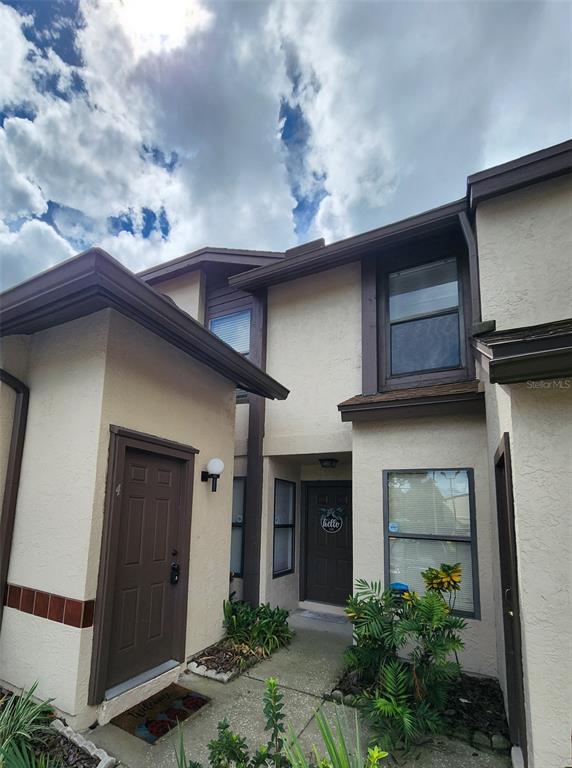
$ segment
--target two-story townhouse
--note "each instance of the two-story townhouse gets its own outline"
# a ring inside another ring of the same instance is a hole
[[[466,646],[461,662],[468,671],[499,677],[506,699],[515,765],[562,768],[570,764],[570,715],[572,691],[572,613],[570,608],[572,521],[572,142],[567,142],[468,177],[464,198],[368,233],[327,245],[321,239],[282,253],[208,248],[145,271],[141,277],[290,389],[288,400],[272,401],[237,390],[231,558],[232,589],[249,600],[317,610],[340,610],[357,577],[422,589],[421,569],[444,562],[461,562],[464,576],[456,607],[467,619]]]

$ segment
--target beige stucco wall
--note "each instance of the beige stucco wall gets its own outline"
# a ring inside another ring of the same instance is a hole
[[[200,450],[196,459],[191,540],[187,656],[222,636],[222,602],[228,595],[235,398],[235,385],[117,313],[107,310],[35,335],[31,340],[27,379],[31,392],[29,417],[23,461],[9,582],[84,600],[96,598],[109,442],[110,423],[192,445]],[[39,680],[38,696],[55,697],[55,703],[78,727],[86,727],[97,718],[97,709],[87,707],[93,629],[73,628],[6,608],[0,639],[0,679],[14,686],[28,686]],[[200,479],[200,472],[214,455],[223,459],[226,468],[215,495]]]
[[[83,600],[93,597],[88,581],[87,566],[92,519],[94,511],[95,473],[98,449],[107,339],[107,317],[105,311],[36,334],[31,338],[27,382],[30,389],[30,398],[9,576],[9,582]]]
[[[572,723],[572,570],[570,556],[572,549],[572,380],[514,385],[510,387],[511,407],[511,426],[510,430],[523,650],[523,668],[530,768],[543,768],[548,765],[560,768],[570,765],[571,757],[570,735]]]
[[[461,417],[451,417],[404,419],[383,423],[355,423],[353,429],[353,549],[354,579],[384,580],[383,479],[382,470],[467,467],[474,469],[481,614],[481,620],[467,619],[467,628],[464,634],[465,648],[459,658],[467,671],[496,676],[497,664],[494,603],[492,579],[491,516],[485,423],[483,418],[475,416]]]
[[[264,451],[266,455],[351,451],[351,425],[341,422],[336,405],[361,391],[361,288],[359,264],[352,264],[271,287],[268,294],[267,371],[291,390],[286,401],[271,401],[267,403]]]
[[[29,360],[23,379],[30,389],[30,401],[8,582],[83,600],[95,596],[88,591],[88,557],[92,518],[94,513],[95,471],[97,460],[108,324],[107,313],[103,312],[37,334],[27,340]],[[55,698],[55,705],[71,715],[77,713],[79,693],[89,672],[92,629],[78,629],[5,608],[0,639],[0,679],[17,687],[29,686],[38,680],[38,696]],[[18,374],[15,365],[10,372]]]
[[[191,272],[186,273],[175,278],[156,284],[154,289],[172,298],[180,308],[201,322],[204,322],[205,312],[205,274],[201,269],[197,269]]]
[[[96,508],[102,511],[103,505],[110,423],[192,445],[200,451],[196,458],[192,516],[190,582],[188,613],[187,653],[191,655],[221,637],[222,601],[228,596],[234,439],[235,391],[233,383],[169,345],[126,318],[112,313],[99,440]],[[215,494],[211,492],[210,484],[201,482],[200,473],[210,458],[217,456],[225,462],[225,469]],[[90,562],[90,590],[95,593],[102,515],[96,514],[93,520],[92,547]],[[212,557],[214,551],[220,556]]]
[[[503,329],[538,324],[570,317],[572,308],[572,177],[566,176],[522,189],[481,203],[477,210],[477,229],[483,320],[496,320],[497,329]]]

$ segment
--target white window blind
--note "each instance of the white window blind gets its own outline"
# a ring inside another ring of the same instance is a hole
[[[237,351],[243,354],[248,354],[250,349],[250,318],[251,316],[250,309],[210,319],[210,330],[225,342],[231,346]]]
[[[408,589],[423,593],[425,586],[420,572],[430,567],[438,567],[443,563],[452,564],[460,561],[462,569],[462,579],[461,590],[457,593],[455,609],[467,613],[475,613],[475,587],[473,575],[474,547],[471,513],[471,492],[468,469],[454,470],[387,472],[387,528],[390,584],[397,582],[408,585]]]

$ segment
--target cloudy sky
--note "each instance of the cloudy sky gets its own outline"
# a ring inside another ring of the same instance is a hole
[[[321,235],[330,241],[370,229],[464,195],[466,174],[572,137],[572,2],[398,2],[267,0],[263,2],[191,0],[43,0],[39,2],[0,2],[0,286],[5,288],[95,243],[136,270],[206,245],[283,249]]]

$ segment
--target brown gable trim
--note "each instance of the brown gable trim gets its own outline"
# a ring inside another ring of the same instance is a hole
[[[230,277],[229,284],[244,290],[251,290],[308,275],[358,260],[378,248],[425,236],[436,231],[458,225],[458,215],[466,210],[466,198],[457,201],[359,235],[308,251],[274,263]]]
[[[26,385],[7,371],[0,367],[0,381],[12,388],[16,394],[10,443],[6,471],[5,482],[0,522],[0,598],[7,594],[7,581],[13,535],[24,442],[27,420],[29,397],[29,390]],[[4,600],[0,599],[0,629],[1,627]]]
[[[501,195],[529,185],[560,176],[572,172],[572,139],[527,155],[469,176],[467,180],[468,188],[468,194],[471,208],[475,208],[479,203],[494,196]]]
[[[508,384],[572,376],[572,318],[540,325],[524,327],[484,334],[474,340],[474,345],[485,367],[488,371],[491,383]]]
[[[246,267],[255,268],[275,261],[284,258],[284,253],[276,251],[263,251],[239,249],[205,247],[190,253],[139,272],[138,276],[147,283],[154,284],[171,279],[198,268],[202,263],[238,264]]]
[[[127,269],[101,249],[93,248],[3,293],[0,297],[0,335],[31,334],[46,328],[76,319],[109,307],[132,319],[149,330],[232,381],[247,391],[271,398],[286,399],[288,390],[219,339],[202,325]]]
[[[337,405],[343,421],[359,421],[442,415],[484,413],[484,393],[479,390],[479,381],[473,381],[397,390],[366,396],[360,394]]]

